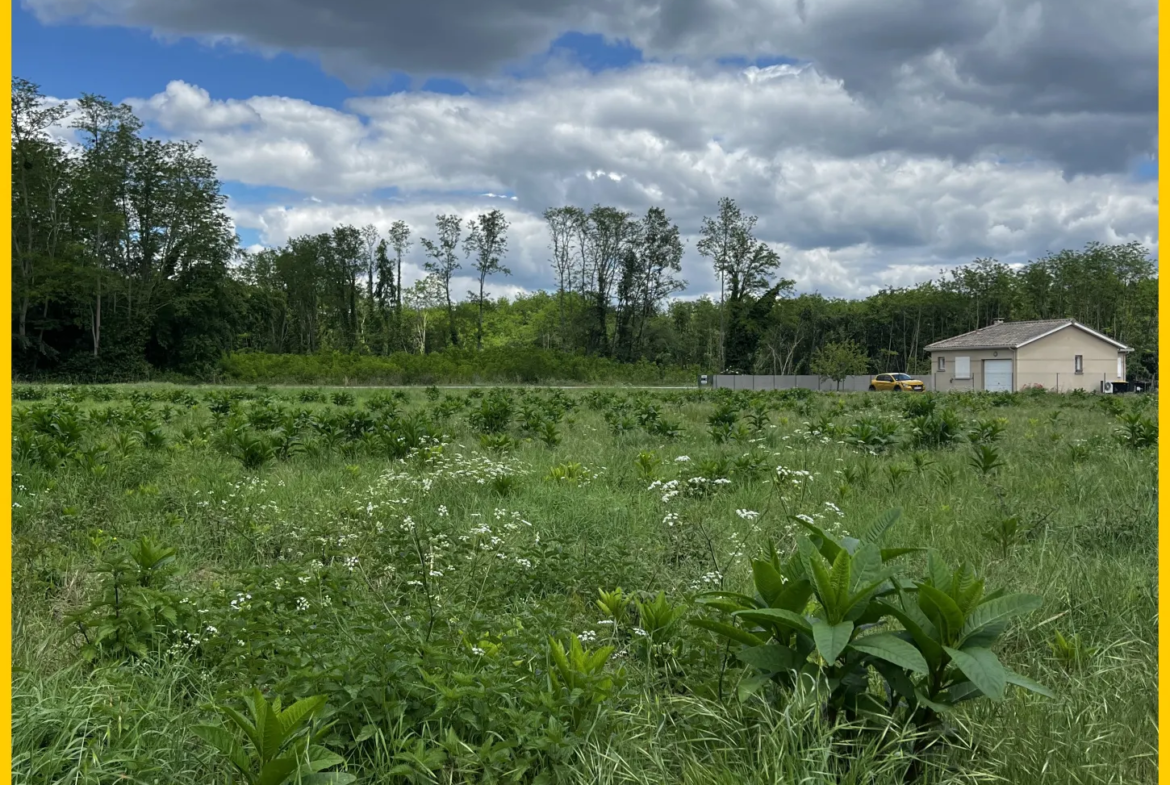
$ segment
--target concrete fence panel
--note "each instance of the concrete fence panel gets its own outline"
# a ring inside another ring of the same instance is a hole
[[[721,389],[770,391],[802,388],[817,391],[863,392],[867,390],[872,380],[873,375],[851,375],[842,380],[839,387],[837,382],[812,375],[740,375],[723,374],[706,376],[708,387]],[[1077,374],[1069,373],[1027,373],[1015,376],[1012,380],[1014,390],[1018,392],[1036,385],[1053,392],[1068,392],[1079,389],[1091,392],[1101,392],[1103,381],[1116,382],[1115,378],[1108,374],[1092,373]],[[940,390],[956,392],[970,392],[984,389],[983,380],[974,374],[970,379],[954,379],[944,372],[919,376],[927,390]],[[1145,384],[1142,389],[1152,390],[1156,385]]]
[[[838,383],[833,380],[812,375],[724,375],[708,376],[710,387],[737,390],[759,390],[764,391],[800,388],[827,392],[838,390]],[[845,378],[840,385],[840,390],[854,392],[867,390],[873,377],[869,375],[853,375]],[[933,380],[929,375],[923,379],[927,389],[934,389]]]

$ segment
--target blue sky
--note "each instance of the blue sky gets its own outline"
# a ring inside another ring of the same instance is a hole
[[[400,72],[377,80],[364,88],[353,88],[325,72],[313,60],[284,53],[269,57],[228,46],[208,46],[189,39],[167,41],[153,37],[149,31],[119,27],[96,27],[78,24],[42,25],[28,10],[18,6],[13,11],[13,72],[40,84],[45,93],[65,98],[85,92],[99,93],[114,100],[154,95],[176,78],[200,86],[219,99],[245,99],[259,95],[291,95],[325,107],[341,108],[346,99],[357,96],[381,95],[411,90],[411,76]],[[546,54],[505,70],[520,79],[536,71],[551,57],[565,57],[594,73],[623,68],[645,62],[642,52],[627,41],[608,41],[601,35],[567,31],[552,42]],[[738,56],[717,58],[720,64],[733,67],[766,66],[798,63],[796,59],[778,56],[747,58]],[[433,78],[413,89],[448,94],[468,93],[468,87],[457,79]]]
[[[40,84],[45,93],[65,98],[87,92],[102,94],[113,100],[154,95],[175,78],[201,86],[219,99],[244,99],[259,95],[291,95],[320,105],[339,109],[347,98],[366,95],[382,95],[411,89],[411,76],[400,73],[377,80],[362,90],[349,87],[341,79],[328,75],[313,60],[284,53],[269,57],[227,46],[208,46],[189,39],[166,41],[153,37],[149,31],[117,27],[95,27],[77,24],[43,25],[28,11],[18,5],[13,12],[13,73]],[[627,42],[607,42],[602,35],[568,32],[555,39],[545,56],[507,70],[520,78],[554,55],[566,56],[594,73],[644,62],[641,52]],[[469,90],[460,80],[435,77],[414,88],[430,92],[460,94]],[[758,65],[786,62],[787,58],[759,58]]]
[[[727,194],[760,219],[760,238],[774,244],[801,289],[848,295],[914,282],[976,257],[1033,258],[1056,247],[1136,239],[1156,249],[1156,160],[1113,152],[1143,149],[1157,128],[1145,74],[1153,57],[1138,40],[1149,25],[1142,17],[1111,16],[1127,44],[1104,60],[1060,37],[1076,25],[1043,30],[1010,54],[1020,68],[1004,70],[997,50],[978,51],[991,32],[967,23],[1002,1],[997,23],[1017,29],[1010,0],[953,0],[959,6],[983,9],[927,24],[864,0],[836,0],[842,23],[821,30],[794,17],[778,23],[774,6],[760,0],[695,0],[649,16],[639,0],[608,0],[611,16],[586,33],[557,19],[586,19],[568,3],[551,5],[547,24],[530,35],[528,0],[501,0],[491,10],[459,0],[433,0],[435,11],[378,8],[355,0],[339,0],[326,20],[310,0],[267,0],[289,23],[246,22],[230,0],[203,0],[183,7],[208,16],[190,23],[235,34],[244,44],[209,46],[188,37],[158,39],[138,19],[118,18],[124,12],[166,17],[173,0],[19,0],[13,11],[13,71],[66,100],[90,91],[114,100],[144,99],[148,133],[199,140],[220,171],[242,245],[276,244],[300,233],[326,231],[340,222],[386,227],[400,217],[424,235],[437,213],[504,207],[513,223],[513,283],[527,289],[551,285],[541,211],[556,204],[613,204],[640,214],[651,204],[665,207],[689,241],[683,270],[695,295],[718,285],[693,245],[702,218]],[[326,51],[345,33],[374,30],[348,52],[363,71],[383,74],[362,87],[348,84],[312,56],[255,53],[257,28],[276,37],[271,51]],[[966,80],[992,79],[980,90],[949,94],[946,80],[918,55],[938,51],[970,60]],[[1094,94],[1055,90],[1043,68],[1054,51],[1064,64],[1061,79],[1080,72],[1098,75]],[[420,80],[403,71],[424,62],[464,77]],[[42,24],[62,8],[114,20],[106,27],[69,17]],[[448,35],[474,50],[442,67]],[[902,56],[869,41],[904,41]],[[466,32],[491,28],[499,47]],[[443,26],[458,6],[464,28]],[[400,50],[382,45],[387,30],[395,31]],[[501,61],[500,52],[537,52]],[[348,101],[364,100],[360,116]]]
[[[257,95],[294,95],[319,105],[339,108],[346,99],[365,92],[376,94],[408,88],[410,79],[403,74],[370,86],[368,91],[353,91],[341,80],[324,73],[315,62],[284,53],[271,58],[225,46],[212,47],[187,39],[170,42],[156,39],[148,31],[116,27],[95,27],[73,24],[41,25],[27,9],[14,8],[13,29],[13,73],[41,84],[44,93],[66,98],[85,92],[102,94],[111,99],[150,96],[164,89],[169,81],[179,79],[203,87],[221,99],[244,99]],[[446,92],[460,92],[462,85],[441,82],[428,88]]]

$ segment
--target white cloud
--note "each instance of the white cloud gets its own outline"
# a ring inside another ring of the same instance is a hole
[[[198,137],[226,180],[292,189],[312,196],[293,205],[232,204],[238,225],[259,230],[269,244],[345,222],[387,225],[402,218],[426,233],[436,213],[454,211],[466,216],[502,205],[513,224],[510,241],[514,283],[529,288],[551,286],[541,212],[552,205],[609,203],[640,214],[652,204],[663,206],[690,238],[685,263],[692,294],[716,288],[708,265],[695,254],[694,241],[702,218],[726,195],[760,218],[758,233],[782,253],[785,275],[830,294],[864,294],[882,285],[906,284],[982,255],[1015,261],[1091,241],[1141,241],[1156,249],[1156,184],[1133,182],[1121,174],[1067,176],[1059,167],[1028,155],[1061,134],[1078,133],[1079,116],[1009,117],[973,105],[921,99],[876,104],[854,97],[815,69],[774,68],[783,77],[761,78],[761,70],[704,69],[658,64],[598,75],[566,70],[542,80],[498,81],[483,95],[408,93],[352,100],[342,111],[283,96],[220,102],[196,86],[174,81],[162,95],[133,101],[142,116],[174,136]],[[375,190],[398,188],[397,199],[378,199]]]
[[[333,0],[322,14],[319,0],[262,0],[242,4],[234,0],[22,0],[43,21],[144,27],[163,37],[191,36],[212,44],[248,47],[264,53],[287,52],[317,59],[330,72],[358,81],[397,70],[419,76],[488,77],[545,52],[555,38],[568,30],[599,34],[630,42],[651,58],[707,63],[724,56],[783,56],[813,63],[845,84],[851,94],[881,100],[902,94],[937,95],[1036,117],[1061,112],[1141,116],[1141,122],[1130,126],[1126,144],[1148,145],[1157,110],[1157,4],[1152,0],[948,0],[691,0],[592,0],[588,3],[571,0],[432,0],[426,3],[373,3],[362,0]],[[1063,150],[1063,165],[1073,171],[1092,171],[1133,151],[1104,146]]]

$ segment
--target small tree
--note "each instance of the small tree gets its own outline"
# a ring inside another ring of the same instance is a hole
[[[404,255],[409,251],[411,244],[410,237],[411,231],[409,225],[400,220],[393,222],[389,230],[390,247],[394,250],[396,266],[396,271],[392,277],[395,282],[394,297],[396,332],[401,333],[403,301],[403,294],[402,263]]]
[[[426,342],[428,326],[428,315],[431,310],[441,307],[445,301],[446,291],[440,276],[433,273],[417,281],[404,292],[404,300],[406,307],[414,311],[414,329],[419,354],[426,354]]]
[[[455,323],[454,305],[451,296],[451,280],[457,270],[461,268],[457,255],[462,229],[462,220],[460,216],[443,214],[436,217],[438,243],[426,238],[419,238],[429,259],[424,265],[424,269],[431,274],[442,284],[448,319],[449,338],[452,346],[459,347],[459,338]]]
[[[478,294],[471,292],[471,298],[477,303],[477,349],[482,350],[483,330],[484,293],[486,278],[493,273],[511,274],[509,269],[501,264],[501,258],[506,254],[507,248],[506,234],[509,224],[502,211],[495,209],[469,221],[469,233],[464,243],[465,252],[473,258],[473,267],[478,272],[479,284]]]
[[[850,375],[867,373],[868,367],[868,359],[860,347],[852,341],[827,343],[814,353],[810,365],[812,372],[822,379],[828,378],[836,382],[838,392],[844,379]]]

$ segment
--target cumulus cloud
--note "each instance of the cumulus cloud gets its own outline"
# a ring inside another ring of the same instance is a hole
[[[542,212],[547,206],[609,204],[640,214],[653,204],[664,207],[689,241],[684,262],[689,297],[718,289],[709,267],[693,250],[701,220],[726,195],[760,218],[757,232],[783,256],[785,275],[826,294],[853,295],[914,283],[982,255],[1014,263],[1090,241],[1141,241],[1156,252],[1156,185],[1126,176],[1135,159],[1154,152],[1156,129],[1156,4],[1151,0],[1034,0],[1025,4],[1007,0],[791,0],[608,0],[588,4],[556,0],[504,0],[489,4],[453,0],[400,4],[339,0],[326,7],[309,0],[261,0],[244,4],[207,0],[23,0],[43,20],[147,27],[160,36],[193,36],[223,44],[318,57],[326,69],[355,80],[391,71],[462,77],[474,90],[461,96],[416,91],[355,99],[335,109],[286,95],[220,100],[197,85],[175,80],[157,95],[128,100],[153,129],[176,138],[198,138],[227,181],[299,192],[291,204],[232,201],[233,218],[271,244],[344,222],[382,226],[401,218],[425,234],[437,213],[503,209],[513,223],[508,286],[550,287]],[[592,31],[633,43],[649,61],[594,74],[563,60],[545,61],[519,78],[501,76],[503,67],[540,54],[565,30]],[[716,58],[788,57],[786,66],[732,68]],[[418,277],[423,261],[416,244],[408,275]]]
[[[1079,138],[1051,149],[1064,168],[1073,172],[1114,170],[1137,151],[1151,149],[1157,104],[1156,42],[1158,9],[1155,0],[950,0],[671,0],[603,0],[587,3],[564,0],[435,0],[425,3],[380,3],[367,0],[336,0],[323,7],[317,0],[259,0],[243,4],[229,0],[22,0],[42,20],[142,26],[162,35],[186,36],[317,57],[332,73],[358,80],[395,70],[412,74],[491,78],[504,66],[537,55],[565,31],[595,32],[632,43],[653,58],[707,62],[719,57],[786,56],[814,63],[852,95],[876,102],[942,99],[941,106],[967,105],[994,108],[1001,114],[1043,118],[1087,114],[1097,117],[1099,131],[1109,127],[1108,137],[1092,145]]]
[[[993,108],[936,100],[875,103],[858,98],[816,68],[714,69],[683,65],[651,64],[601,75],[569,70],[541,80],[494,80],[490,92],[457,96],[420,92],[354,99],[338,110],[283,96],[221,101],[196,86],[174,81],[159,95],[131,101],[141,116],[170,135],[198,137],[226,180],[291,189],[313,197],[291,205],[232,205],[239,226],[258,230],[269,244],[345,222],[382,226],[404,218],[419,232],[429,231],[438,212],[474,213],[500,206],[512,220],[512,282],[529,289],[551,285],[541,211],[550,206],[611,204],[641,215],[651,205],[663,206],[689,238],[685,274],[692,294],[717,290],[710,268],[693,250],[701,219],[726,195],[760,218],[757,232],[785,258],[785,273],[805,288],[849,296],[929,278],[939,270],[983,255],[1017,261],[1091,241],[1156,243],[1156,185],[1109,173],[1070,175],[1042,152],[1080,135],[1088,147],[1095,130],[1081,114],[1003,117]],[[423,262],[416,247],[411,269],[415,274]]]

